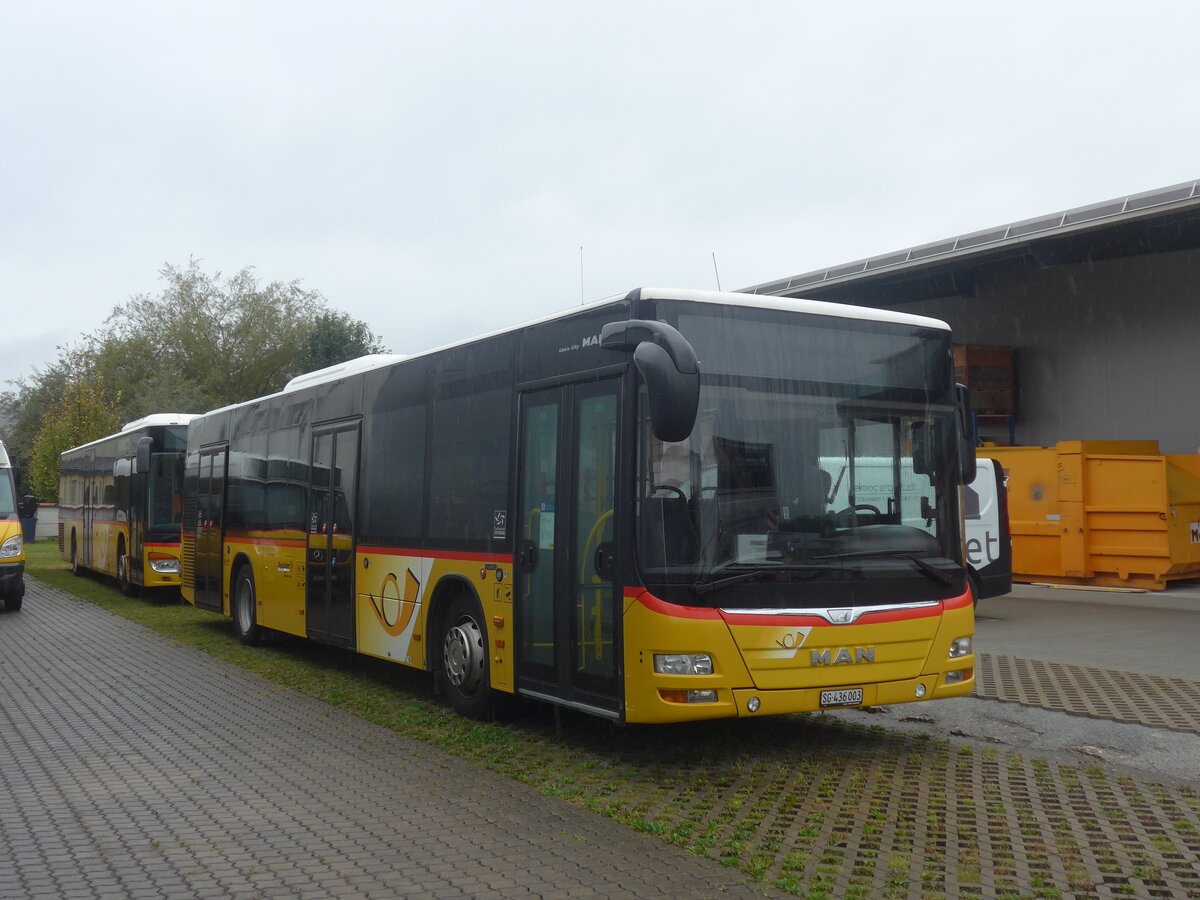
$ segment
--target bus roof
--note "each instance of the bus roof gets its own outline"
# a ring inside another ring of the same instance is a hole
[[[193,419],[200,418],[199,414],[161,413],[159,414],[151,414],[126,424],[115,434],[106,435],[81,445],[76,446],[62,452],[59,457],[105,442],[114,438],[146,428],[159,426],[186,425]]]
[[[721,305],[778,310],[914,326],[949,331],[949,324],[937,319],[887,310],[826,301],[798,299],[730,292],[644,287],[627,293],[614,295],[496,330],[408,355],[378,354],[365,356],[294,377],[278,392],[223,406],[207,412],[206,416],[236,408],[243,405],[396,363],[405,360],[424,356],[575,315],[582,311],[639,297],[644,300],[678,300]]]
[[[765,296],[745,293],[657,288],[642,288],[639,295],[644,299],[683,300],[717,304],[801,312],[812,314],[909,325],[940,330],[950,330],[949,325],[942,320],[883,309],[864,307],[834,302],[789,298],[778,298],[783,302],[770,302],[771,298]]]
[[[152,414],[126,424],[120,429],[121,433],[137,430],[143,428],[155,426],[180,425],[186,425],[194,418],[198,418],[197,414],[166,413]]]

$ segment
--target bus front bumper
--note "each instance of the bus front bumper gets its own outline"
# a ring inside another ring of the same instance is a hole
[[[24,560],[13,563],[0,563],[0,594],[6,595],[18,592],[23,587]]]
[[[834,709],[880,706],[972,695],[974,690],[974,670],[971,669],[967,678],[947,685],[942,674],[924,675],[914,679],[863,685],[848,684],[843,688],[833,685],[825,688],[778,690],[734,689],[732,693],[738,716],[774,715],[801,712],[826,711]],[[838,694],[862,689],[862,702],[844,703],[822,703],[822,694],[835,696],[828,699],[839,700]]]

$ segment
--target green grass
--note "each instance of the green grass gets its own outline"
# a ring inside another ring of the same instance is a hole
[[[1112,835],[1108,822],[1130,820],[1154,808],[1175,834],[1190,837],[1200,831],[1200,800],[1189,786],[1151,785],[1113,779],[1105,769],[1026,759],[1021,755],[853,724],[829,715],[800,715],[667,726],[620,726],[565,710],[559,724],[549,707],[531,703],[501,722],[474,722],[458,718],[433,692],[429,674],[292,638],[251,649],[234,641],[228,619],[192,608],[175,597],[127,598],[102,579],[73,576],[50,541],[28,546],[29,575],[165,636],[374,722],[685,849],[735,867],[756,879],[799,897],[829,897],[838,877],[854,886],[855,896],[946,897],[966,883],[995,895],[1027,898],[1098,889],[1105,876],[1119,875],[1138,887],[1141,873],[1171,870],[1173,841],[1162,837],[1147,847]],[[1010,863],[1015,847],[1030,858],[1066,841],[1072,861],[1060,883],[1046,873],[1014,887]],[[1089,816],[1053,824],[1043,801],[1059,809],[1098,794],[1105,796]],[[942,848],[957,847],[951,862]]]

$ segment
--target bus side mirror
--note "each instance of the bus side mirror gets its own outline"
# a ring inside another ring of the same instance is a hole
[[[931,475],[936,474],[936,468],[933,440],[933,429],[930,422],[917,421],[912,424],[912,440],[913,470],[916,474]]]
[[[968,484],[975,480],[977,465],[975,447],[975,435],[974,422],[968,390],[965,385],[957,384],[956,389],[959,420],[959,464],[961,483]]]
[[[135,465],[133,474],[146,474],[150,472],[151,468],[151,455],[154,443],[153,438],[146,436],[139,439],[136,446]]]
[[[600,344],[605,349],[628,352],[632,351],[634,363],[647,387],[652,429],[658,440],[672,443],[686,440],[695,425],[699,399],[699,367],[693,347],[674,327],[661,322],[642,320],[629,320],[606,324],[601,331]]]

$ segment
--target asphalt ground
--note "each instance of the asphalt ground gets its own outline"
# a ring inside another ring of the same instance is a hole
[[[0,616],[0,898],[51,897],[650,897],[761,896],[769,891],[738,872],[298,694],[33,582],[23,612]],[[1013,595],[981,604],[977,637],[983,697],[837,714],[870,724],[873,736],[806,726],[804,738],[840,743],[835,757],[853,765],[812,764],[813,791],[768,814],[766,827],[793,844],[794,884],[827,885],[821,897],[1200,897],[1200,736],[1184,722],[1172,728],[1122,720],[1082,694],[1104,695],[1122,676],[1193,685],[1200,681],[1189,646],[1200,622],[1200,589],[1123,595],[1018,586]],[[952,756],[926,753],[920,741],[888,737],[916,732],[951,742]],[[1159,706],[1148,693],[1129,706]],[[736,785],[758,781],[751,770]]]

